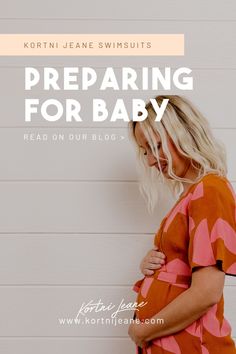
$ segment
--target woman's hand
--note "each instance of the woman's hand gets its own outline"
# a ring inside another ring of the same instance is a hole
[[[130,337],[134,342],[136,345],[142,348],[143,348],[148,346],[148,342],[145,341],[145,339],[143,331],[142,325],[143,324],[134,322],[135,323],[131,323],[129,327],[128,333]]]
[[[165,263],[165,256],[162,252],[158,251],[158,248],[156,247],[152,248],[143,259],[141,262],[140,267],[141,272],[145,275],[151,275],[155,272],[153,271],[162,267],[161,266]]]

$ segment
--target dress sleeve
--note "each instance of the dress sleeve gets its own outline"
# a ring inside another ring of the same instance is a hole
[[[215,180],[209,182],[209,180],[200,182],[195,189],[191,197],[188,208],[189,226],[189,234],[188,259],[192,271],[197,267],[216,265],[226,274],[236,276],[236,211],[235,194],[231,185],[227,180],[216,176]]]

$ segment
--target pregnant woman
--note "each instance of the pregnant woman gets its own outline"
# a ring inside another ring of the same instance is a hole
[[[231,335],[231,326],[224,316],[224,304],[223,291],[225,275],[236,275],[236,198],[232,187],[226,176],[227,172],[224,149],[213,136],[206,120],[196,108],[187,100],[179,96],[159,96],[155,98],[158,104],[165,98],[169,99],[168,105],[161,121],[157,122],[151,105],[147,104],[148,117],[142,122],[129,122],[131,136],[136,147],[142,173],[140,191],[147,199],[149,212],[153,210],[158,200],[158,188],[163,190],[162,183],[166,184],[177,198],[176,203],[164,218],[154,239],[154,247],[143,260],[141,267],[145,276],[136,282],[133,288],[137,293],[137,303],[147,303],[135,311],[134,316],[137,320],[130,325],[128,334],[136,344],[137,353],[154,354],[231,354],[236,353],[235,345]]]

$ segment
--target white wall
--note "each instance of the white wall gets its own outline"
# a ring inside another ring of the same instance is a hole
[[[61,67],[65,65],[85,65],[84,58],[60,58],[0,57],[0,216],[0,286],[1,290],[0,313],[0,352],[5,354],[20,353],[42,353],[59,354],[66,353],[134,353],[135,348],[127,335],[127,326],[107,326],[91,327],[60,326],[57,321],[58,316],[73,316],[83,301],[102,298],[106,304],[112,301],[115,305],[124,297],[126,302],[135,300],[135,294],[132,290],[132,283],[142,276],[138,269],[141,258],[152,247],[154,235],[161,219],[170,205],[170,201],[152,217],[147,214],[144,202],[138,192],[137,177],[134,152],[128,139],[127,128],[123,123],[114,127],[108,123],[96,127],[89,121],[89,107],[87,118],[82,127],[60,123],[55,126],[39,122],[26,126],[23,117],[23,105],[24,95],[23,84],[24,66],[29,65]],[[28,1],[8,1],[1,10],[0,33],[84,33],[88,32],[113,33],[185,33],[186,55],[182,58],[86,58],[86,65],[101,68],[112,65],[118,68],[125,65],[138,68],[145,66],[176,67],[186,65],[193,69],[195,91],[186,94],[208,118],[215,133],[225,144],[228,152],[229,178],[236,188],[235,133],[236,126],[235,111],[235,87],[236,71],[234,50],[235,2],[191,1],[174,2],[169,0],[164,2],[153,1],[149,4],[121,1],[116,9],[111,2],[72,1],[62,2],[36,2]],[[25,132],[52,134],[56,132],[67,133],[115,133],[125,138],[117,142],[77,143],[25,143],[22,137]],[[235,282],[233,277],[227,277],[225,289],[225,311],[236,337],[236,321]],[[118,94],[111,92],[103,96],[112,103]],[[125,94],[120,94],[127,101],[138,94],[130,91]],[[89,96],[81,94],[81,100],[85,106]],[[152,98],[153,94],[146,92],[144,96]]]

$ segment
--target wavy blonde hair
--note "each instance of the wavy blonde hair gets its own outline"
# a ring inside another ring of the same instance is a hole
[[[172,95],[166,96],[158,96],[154,98],[160,106],[163,99],[169,99],[168,103],[162,118],[160,122],[155,121],[156,115],[150,102],[146,104],[148,115],[146,119],[139,123],[146,138],[153,154],[156,158],[159,165],[160,166],[158,151],[156,144],[156,140],[155,133],[159,133],[164,153],[168,161],[168,172],[170,179],[164,177],[160,168],[159,172],[157,168],[150,168],[140,147],[137,142],[135,135],[135,126],[137,122],[131,120],[128,124],[131,141],[133,141],[136,149],[140,176],[139,189],[147,203],[148,212],[152,213],[159,199],[160,193],[164,183],[176,198],[183,189],[182,182],[195,183],[199,181],[205,174],[213,173],[225,177],[227,173],[225,146],[215,138],[212,133],[208,122],[200,112],[191,102],[182,96]],[[167,135],[171,138],[178,152],[190,160],[192,165],[197,171],[197,177],[194,181],[176,176],[173,170],[172,159],[167,142]]]

